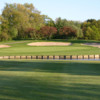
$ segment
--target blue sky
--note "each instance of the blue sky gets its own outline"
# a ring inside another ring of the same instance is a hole
[[[58,17],[65,18],[69,20],[86,21],[84,20],[91,19],[100,19],[100,0],[0,0],[0,14],[5,5],[5,3],[22,3],[20,4],[29,3],[33,3],[34,6],[40,11],[41,11],[41,14],[43,14],[47,15],[53,19],[54,20]]]

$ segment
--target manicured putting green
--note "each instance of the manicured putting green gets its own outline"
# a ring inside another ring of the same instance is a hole
[[[96,61],[93,62],[89,61],[57,61],[35,60],[22,60],[18,61],[6,60],[7,61],[2,60],[1,62],[0,60],[0,100],[100,100],[100,62]]]
[[[69,40],[51,40],[50,42],[64,42],[65,43],[70,42],[73,44],[69,46],[30,46],[26,45],[29,43],[36,42],[48,42],[50,41],[45,41],[47,40],[43,41],[43,40],[39,41],[31,40],[27,41],[23,40],[25,41],[21,41],[13,42],[15,41],[2,43],[0,44],[6,44],[12,46],[9,48],[0,48],[0,56],[9,56],[14,55],[12,56],[16,55],[14,56],[19,55],[25,55],[23,56],[28,55],[87,55],[100,54],[100,48],[88,46],[86,45],[81,45],[81,43],[93,42],[93,41],[82,41],[76,40],[78,41],[72,40],[73,41]],[[94,43],[95,42],[97,41],[94,41]]]

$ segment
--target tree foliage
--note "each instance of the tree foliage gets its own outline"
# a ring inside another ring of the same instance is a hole
[[[51,18],[46,15],[41,15],[41,12],[36,9],[33,4],[29,4],[27,3],[23,4],[19,4],[13,3],[15,4],[6,4],[3,10],[1,15],[0,16],[0,39],[1,41],[5,40],[16,39],[51,39],[74,38],[80,38],[96,40],[100,40],[100,20],[90,19],[82,23],[82,22],[77,21],[73,21],[65,19],[61,19],[60,17],[55,20],[55,21]]]
[[[83,33],[81,27],[81,22],[75,21],[69,21],[65,19],[57,18],[55,24],[56,29],[57,27],[58,33],[56,34],[59,34],[59,30],[64,27],[70,27],[74,29],[75,30],[76,30],[77,39],[78,38],[82,38],[83,37]]]
[[[29,28],[25,30],[24,38],[27,39],[38,39],[38,36],[36,32],[36,29],[32,28]]]
[[[6,4],[6,5],[2,13],[2,19],[3,17],[2,21],[2,25],[1,28],[2,26],[2,31],[6,32],[11,38],[16,38],[14,37],[20,38],[24,38],[24,32],[26,29],[31,27],[32,28],[38,29],[44,25],[44,20],[42,15],[39,14],[41,13],[37,10],[35,8],[33,5],[34,4],[27,4],[27,3],[23,5],[22,4],[18,4],[14,3],[16,4]]]
[[[53,36],[57,31],[58,30],[54,27],[46,26],[42,27],[38,32],[38,33],[42,39],[51,39]]]
[[[88,20],[82,24],[82,28],[84,35],[85,40],[86,39],[95,40],[100,40],[100,20],[96,21],[95,19],[90,19]]]
[[[10,40],[10,38],[7,33],[4,33],[0,34],[0,41]]]
[[[76,30],[70,27],[64,27],[62,28],[61,28],[59,32],[60,34],[60,36],[61,34],[63,38],[67,38],[76,37],[77,35],[76,34]]]

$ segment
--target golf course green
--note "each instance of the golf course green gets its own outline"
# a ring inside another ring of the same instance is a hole
[[[6,48],[0,48],[0,56],[14,56],[19,55],[17,56],[25,55],[23,56],[27,55],[25,56],[30,55],[85,55],[85,54],[87,55],[100,54],[100,48],[88,46],[86,45],[82,45],[82,43],[99,43],[99,41],[91,41],[87,40],[89,41],[81,40],[50,40],[52,41],[46,40],[24,40],[22,41],[14,41],[4,42],[0,42],[0,44],[5,44],[10,46],[12,47]],[[66,46],[30,46],[26,44],[31,43],[33,42],[62,42],[66,43],[68,42],[72,43],[72,45]]]

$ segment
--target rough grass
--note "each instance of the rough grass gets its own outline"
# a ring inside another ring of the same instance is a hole
[[[59,42],[70,42],[74,44],[70,46],[45,46],[41,47],[37,46],[29,46],[26,44],[33,42],[42,42],[44,41],[42,40],[26,40],[21,41],[3,42],[0,44],[7,44],[11,46],[10,48],[0,48],[0,56],[4,56],[19,55],[78,55],[93,54],[100,54],[100,48],[87,46],[83,45],[80,44],[83,43],[91,43],[95,42],[96,43],[100,41],[93,41],[77,40],[51,40],[47,41],[45,40],[44,42],[50,42],[48,41]]]
[[[23,60],[19,61],[11,60],[3,60],[1,61],[0,62],[0,100],[100,100],[100,62],[96,61],[93,62],[89,61],[53,61],[37,60],[39,61],[33,60],[34,61],[28,60]]]

